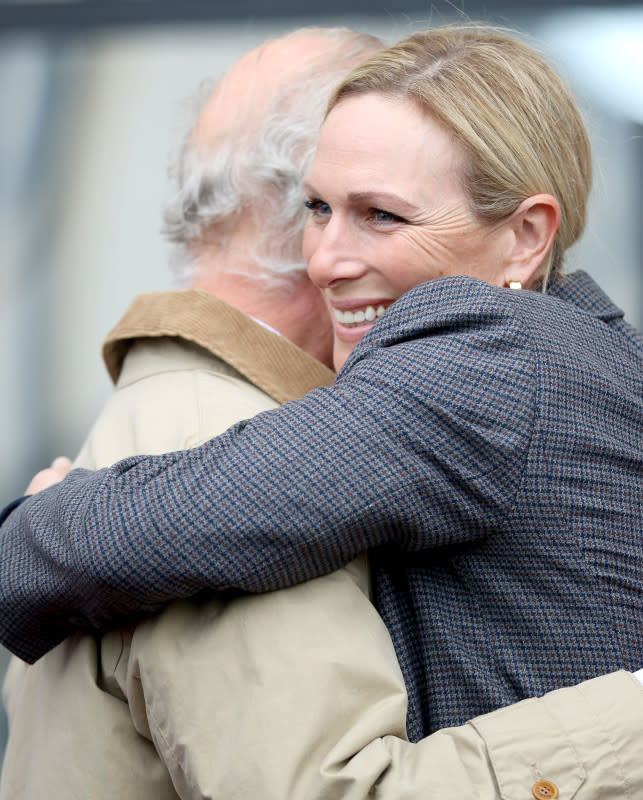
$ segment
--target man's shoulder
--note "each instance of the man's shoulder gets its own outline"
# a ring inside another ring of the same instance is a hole
[[[184,289],[145,293],[137,295],[121,318],[106,336],[103,345],[103,358],[111,378],[115,384],[120,375],[126,356],[135,344],[170,338],[187,343],[198,344],[203,350],[219,357],[214,339],[216,333],[223,334],[224,339],[233,334],[230,315],[234,318],[237,326],[254,325],[253,321],[241,312],[234,310],[229,304],[212,294],[201,290]]]

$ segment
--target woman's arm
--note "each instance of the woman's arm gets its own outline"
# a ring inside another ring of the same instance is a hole
[[[133,457],[95,474],[74,469],[63,482],[29,499],[9,515],[0,538],[0,641],[30,662],[82,625],[103,628],[141,611],[157,610],[162,603],[207,589],[236,588],[252,592],[267,591],[301,582],[338,569],[364,550],[390,541],[409,551],[476,539],[500,522],[513,501],[505,486],[517,486],[531,430],[533,402],[533,358],[523,333],[515,326],[515,315],[504,311],[491,288],[462,278],[462,298],[438,314],[447,280],[410,292],[362,342],[331,389],[318,389],[303,399],[245,422],[195,450],[148,458]]]

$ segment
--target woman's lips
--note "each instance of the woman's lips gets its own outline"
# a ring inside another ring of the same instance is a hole
[[[346,341],[355,341],[360,339],[385,312],[394,301],[393,299],[372,301],[338,301],[332,304],[332,310],[335,320],[335,335],[340,339]]]
[[[382,316],[386,310],[386,306],[382,303],[376,305],[370,304],[352,309],[346,310],[342,310],[338,308],[333,309],[335,319],[345,327],[353,327],[361,325],[365,323],[371,323]]]

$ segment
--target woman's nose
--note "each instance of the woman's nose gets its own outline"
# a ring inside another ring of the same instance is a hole
[[[304,256],[306,260],[310,278],[321,289],[329,288],[339,281],[358,279],[364,272],[364,263],[359,254],[359,250],[356,242],[350,231],[335,217],[322,227],[309,223],[304,235]]]

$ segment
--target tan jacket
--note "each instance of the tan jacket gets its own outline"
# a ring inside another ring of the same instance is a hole
[[[643,792],[643,769],[637,745],[643,718],[643,687],[624,672],[505,709],[412,745],[405,740],[406,698],[403,681],[387,631],[369,601],[366,559],[360,559],[337,573],[273,594],[175,603],[132,629],[115,631],[96,639],[85,634],[72,637],[30,668],[14,659],[4,687],[11,730],[0,791],[1,800],[116,797],[156,800],[167,798],[282,799],[347,798],[525,798],[556,783],[561,796],[586,800],[628,797],[624,787]],[[77,464],[97,468],[130,454],[163,452],[196,446],[235,422],[332,380],[332,374],[294,347],[212,296],[196,291],[139,297],[106,341],[104,357],[117,386],[82,450]]]

